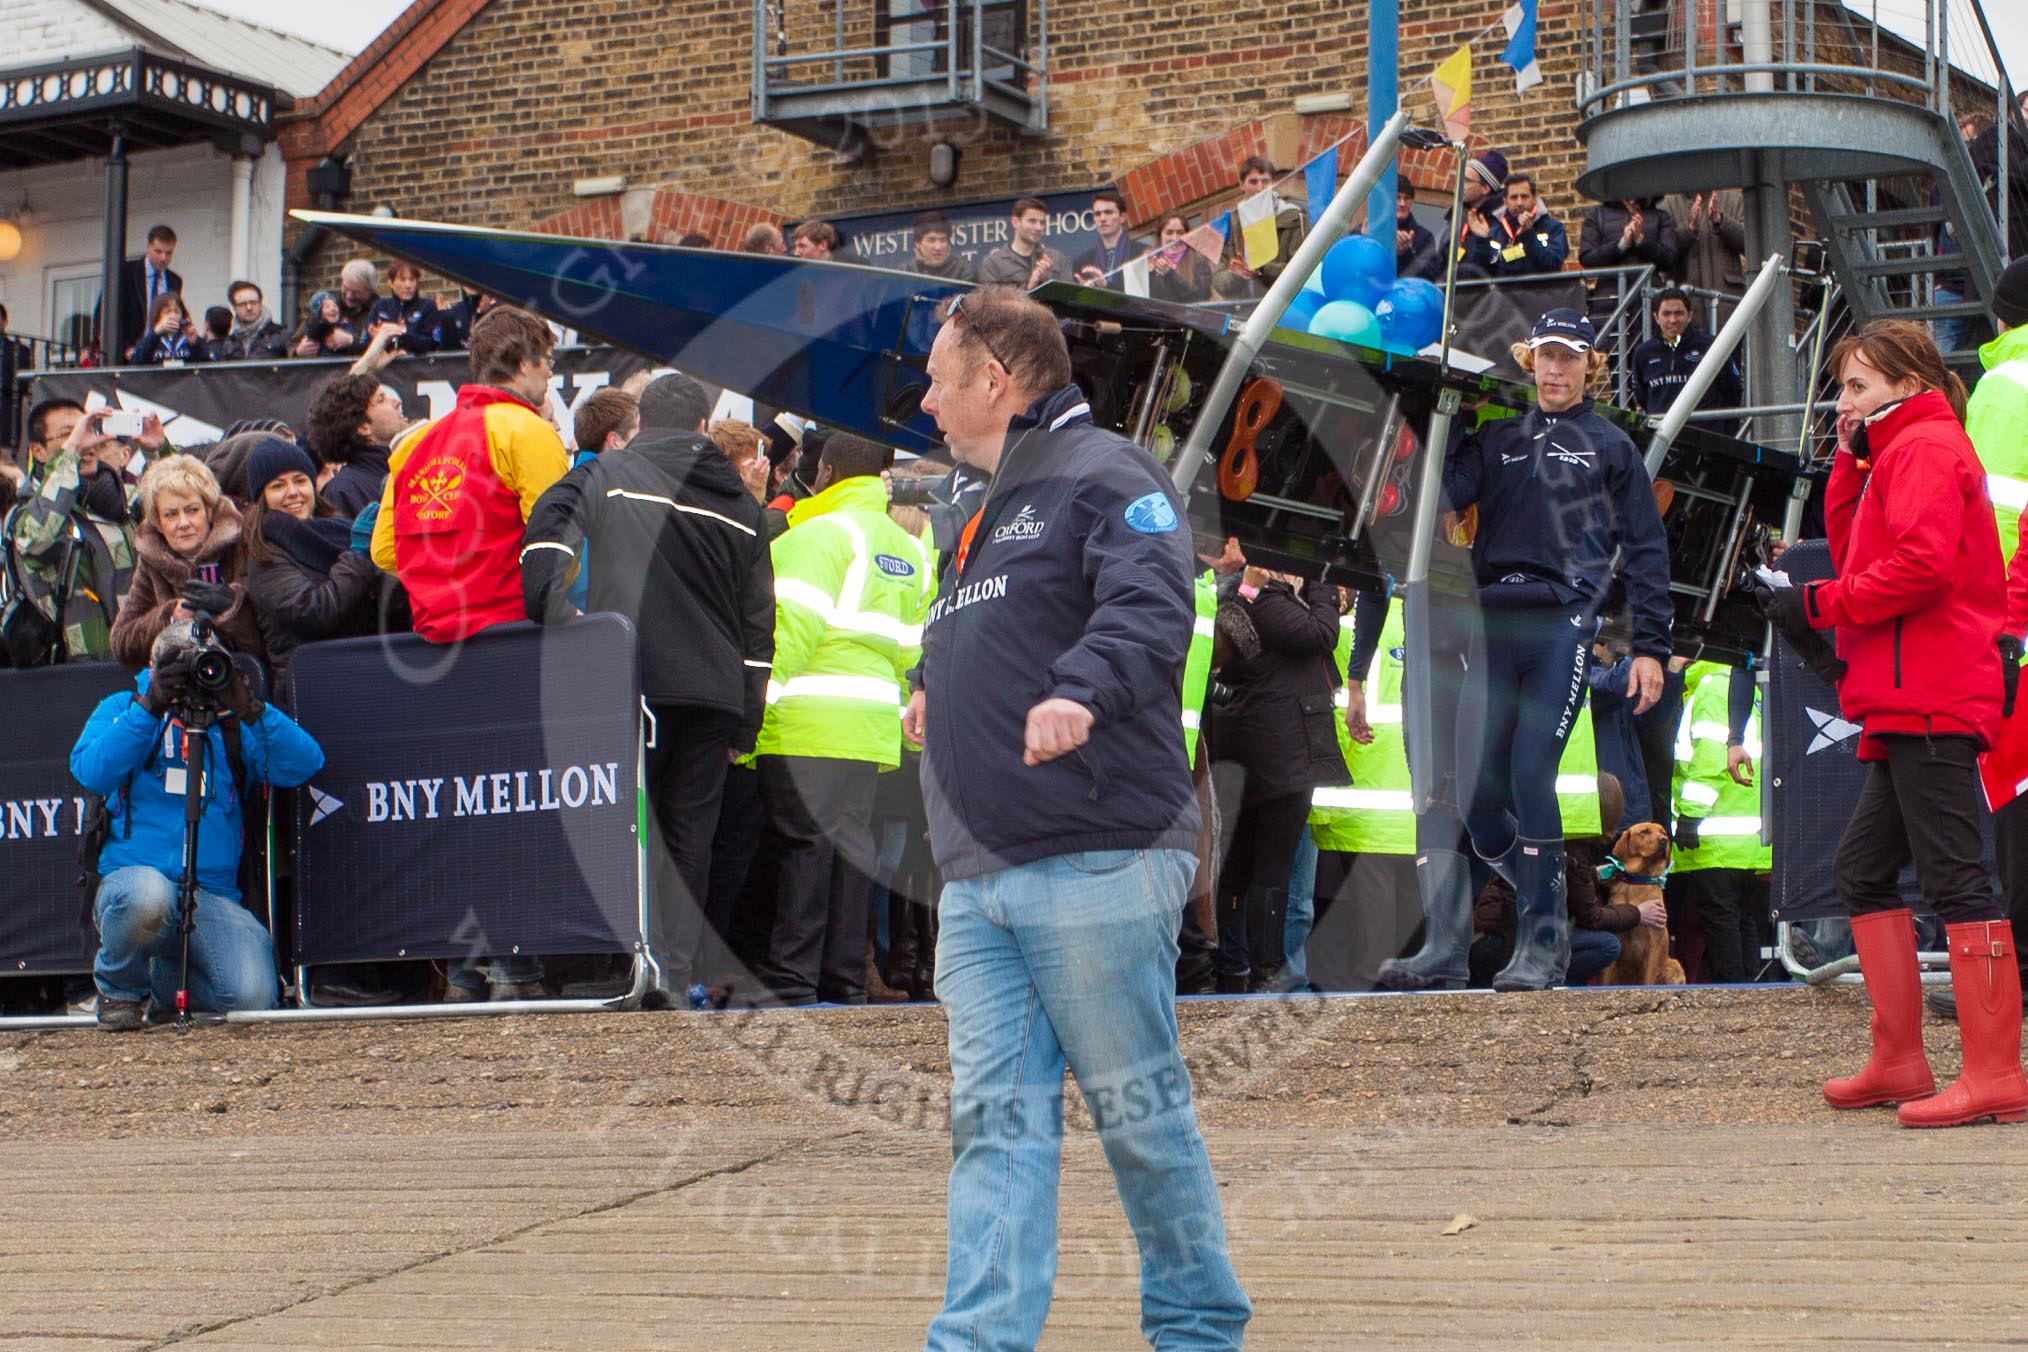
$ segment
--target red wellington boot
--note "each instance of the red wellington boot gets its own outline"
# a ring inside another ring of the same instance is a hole
[[[2008,920],[1994,920],[1947,926],[1953,989],[1957,1000],[1964,1064],[1959,1078],[1941,1093],[1923,1102],[1904,1102],[1899,1109],[1899,1121],[1907,1127],[1943,1127],[1961,1125],[1989,1116],[2001,1124],[2028,1119],[2028,1081],[2021,1062],[2022,995],[2013,936]]]
[[[1872,1051],[1866,1066],[1855,1076],[1825,1081],[1823,1095],[1834,1108],[1853,1109],[1925,1098],[1935,1093],[1935,1080],[1925,1055],[1921,1032],[1922,996],[1912,911],[1903,909],[1857,915],[1851,925],[1865,986],[1872,1005]]]

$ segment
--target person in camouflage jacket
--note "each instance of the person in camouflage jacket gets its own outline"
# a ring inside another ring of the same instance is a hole
[[[7,520],[7,542],[23,594],[53,618],[60,607],[66,659],[98,660],[110,657],[110,630],[135,569],[134,520],[135,490],[115,468],[99,459],[99,449],[112,440],[101,428],[102,412],[89,414],[72,401],[51,400],[31,410],[26,448],[29,462],[17,491],[22,501]],[[173,451],[152,414],[136,443],[153,457]],[[67,595],[61,595],[72,552],[81,551]]]

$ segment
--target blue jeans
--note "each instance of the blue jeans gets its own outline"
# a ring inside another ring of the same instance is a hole
[[[1623,946],[1620,939],[1611,932],[1585,929],[1573,926],[1570,929],[1571,955],[1566,971],[1565,984],[1571,986],[1581,985],[1620,958]]]
[[[1308,986],[1305,951],[1315,920],[1314,904],[1319,853],[1309,826],[1305,825],[1297,849],[1291,871],[1284,925],[1284,950],[1283,985],[1290,990],[1302,990]]]
[[[1191,852],[1172,849],[1073,853],[946,884],[942,897],[935,986],[948,1018],[953,1084],[946,1303],[929,1328],[924,1352],[1009,1352],[1036,1346],[1051,1300],[1057,1261],[1057,1197],[1063,1124],[1062,1076],[1067,1063],[1089,1109],[1139,1248],[1143,1335],[1158,1350],[1239,1349],[1252,1311],[1229,1259],[1217,1189],[1192,1107],[1190,1077],[1179,1050],[1173,997],[1179,915],[1196,865]]]
[[[1963,315],[1937,319],[1932,322],[1933,338],[1940,351],[1946,354],[1967,347],[1972,323]],[[1940,306],[1962,303],[1966,298],[1958,289],[1937,285],[1933,291],[1934,303]]]
[[[101,940],[94,967],[95,985],[106,998],[139,1002],[152,995],[159,1010],[172,1010],[181,970],[180,910],[177,881],[149,866],[120,867],[102,880],[93,908]],[[199,890],[190,947],[189,994],[193,1011],[271,1010],[279,1003],[273,940],[261,922],[240,903]]]

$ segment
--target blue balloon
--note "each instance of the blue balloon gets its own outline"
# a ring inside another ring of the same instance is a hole
[[[1409,278],[1395,282],[1374,308],[1376,317],[1383,333],[1391,344],[1413,352],[1437,340],[1442,331],[1442,291],[1423,279]]]
[[[1325,294],[1325,290],[1323,278],[1323,267],[1321,262],[1305,280],[1303,289],[1317,294],[1321,296]]]
[[[1328,302],[1323,293],[1305,288],[1298,292],[1279,321],[1278,327],[1299,331],[1307,331],[1313,316]]]
[[[1334,300],[1321,307],[1310,321],[1309,331],[1313,334],[1377,349],[1385,340],[1374,312],[1356,301]]]
[[[1353,301],[1369,309],[1379,301],[1392,275],[1394,260],[1386,246],[1368,236],[1354,235],[1340,241],[1328,250],[1322,265],[1324,293],[1331,299]]]

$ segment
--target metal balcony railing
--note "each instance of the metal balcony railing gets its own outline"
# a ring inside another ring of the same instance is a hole
[[[831,0],[755,0],[753,42],[753,118],[828,143],[861,140],[877,129],[948,113],[980,112],[1037,135],[1047,130],[1048,0]]]
[[[1581,120],[1634,105],[1690,97],[1762,93],[1852,95],[1916,105],[1951,123],[1972,112],[1985,112],[2003,126],[2023,126],[1982,0],[1708,0],[1585,0],[1578,98]],[[2000,154],[1994,207],[2000,238],[2007,239],[2010,198],[2008,155]],[[2019,0],[2002,0],[2002,10],[2015,10]]]

